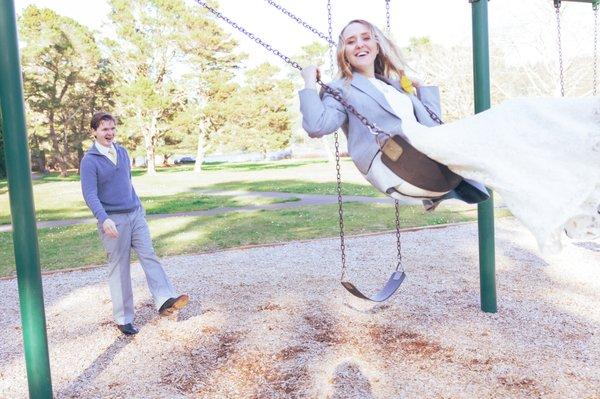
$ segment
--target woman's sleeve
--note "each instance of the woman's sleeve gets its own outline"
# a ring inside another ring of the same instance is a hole
[[[441,118],[442,111],[441,110],[441,104],[439,91],[439,87],[435,86],[426,86],[422,87],[417,87],[417,96],[421,102],[437,115]]]
[[[347,120],[347,114],[344,107],[328,93],[324,93],[322,100],[315,89],[304,89],[299,91],[300,103],[300,109],[303,117],[302,124],[304,130],[308,133],[309,137],[320,137],[334,132],[342,126]]]

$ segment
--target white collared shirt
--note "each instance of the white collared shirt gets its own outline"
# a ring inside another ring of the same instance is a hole
[[[111,143],[111,147],[106,147],[100,144],[96,141],[94,143],[99,152],[113,162],[113,164],[117,165],[117,157],[118,159],[117,152],[115,146]],[[112,148],[115,153],[115,159],[113,160],[109,154],[109,149]]]
[[[392,86],[376,78],[369,78],[369,80],[384,96],[396,115],[402,120],[403,128],[405,128],[409,125],[418,122],[414,114],[414,108],[411,99],[405,94],[399,91]]]

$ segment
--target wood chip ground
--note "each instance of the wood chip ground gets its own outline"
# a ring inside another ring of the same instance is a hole
[[[213,253],[165,258],[163,263],[178,290],[191,294],[191,304],[175,316],[159,317],[154,309],[140,266],[133,266],[136,318],[141,333],[131,339],[120,334],[112,322],[105,267],[44,276],[47,324],[54,393],[57,398],[490,398],[600,398],[600,243],[570,243],[561,254],[550,258],[540,258],[531,235],[511,218],[497,222],[496,253],[498,312],[494,314],[480,312],[477,231],[476,224],[403,233],[403,253],[408,276],[399,292],[384,304],[374,305],[351,298],[339,285],[339,246],[336,238]],[[0,315],[0,398],[26,398],[27,390],[16,280],[1,280],[2,311]],[[348,239],[349,271],[352,281],[370,293],[387,279],[393,267],[395,245],[393,233]]]

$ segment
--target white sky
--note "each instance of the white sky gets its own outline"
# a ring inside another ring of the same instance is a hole
[[[471,46],[471,4],[466,0],[391,0],[391,20],[393,36],[401,46],[406,45],[410,37],[427,36],[435,42],[445,45],[461,44]],[[518,59],[533,53],[534,47],[539,46],[538,36],[543,38],[550,49],[548,55],[555,58],[556,26],[552,0],[493,0],[488,3],[490,40],[501,47],[511,45],[520,49]],[[320,39],[262,0],[220,0],[220,10],[227,16],[289,56],[299,53],[301,46]],[[110,34],[108,15],[110,8],[105,0],[14,0],[18,14],[29,4],[50,8],[74,19],[105,35]],[[593,48],[593,15],[591,4],[569,2],[563,2],[564,13],[562,18],[563,42],[565,57],[579,53],[591,53]],[[359,18],[366,19],[382,27],[385,25],[385,0],[332,0],[334,37],[348,20]],[[323,32],[327,31],[326,0],[278,0],[282,6]],[[266,61],[280,63],[277,58],[229,27],[223,27],[238,39],[241,50],[251,54],[248,63],[252,65]]]

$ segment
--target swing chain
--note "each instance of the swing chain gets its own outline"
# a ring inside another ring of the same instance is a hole
[[[201,0],[195,0],[195,2],[216,16],[272,53],[279,57],[294,68],[302,71],[302,67],[296,62],[292,60],[288,57],[236,23],[203,1]],[[338,132],[334,132],[335,142],[336,164],[336,170],[338,201],[338,207],[340,231],[340,243],[342,267],[341,276],[341,280],[344,281],[346,270],[345,239],[344,230],[343,204],[341,188],[340,155],[339,147]],[[361,114],[357,110],[343,98],[340,92],[333,89],[317,78],[317,83],[322,86],[325,91],[338,101],[349,111],[357,117],[362,123],[368,127],[372,134],[389,134],[383,131]],[[399,203],[396,199],[395,206],[397,249],[397,265],[396,270],[404,270],[402,266],[400,236]],[[330,0],[328,0],[328,12],[329,34],[331,38],[332,29],[331,16],[331,7]],[[426,105],[425,107],[431,117],[440,124],[443,122]],[[271,5],[276,6],[272,1],[267,0]],[[282,11],[285,9],[277,7]],[[332,40],[328,40],[331,45]]]
[[[597,48],[598,40],[598,16],[599,2],[593,3],[594,21],[594,44],[593,67],[593,95],[595,96],[597,95],[598,77],[598,46]]]
[[[345,239],[344,230],[344,224],[343,205],[341,185],[340,158],[338,130],[334,134],[335,140],[335,148],[336,170],[337,187],[338,203],[339,225],[340,229],[340,240],[341,260],[342,266],[340,280],[345,281],[346,269]]]
[[[331,76],[333,79],[334,71],[334,65],[333,48],[337,46],[335,44],[333,41],[332,17],[332,9],[331,0],[328,0],[327,3],[328,28],[328,36],[329,52],[328,50],[330,65],[330,70]]]
[[[252,33],[248,31],[201,0],[194,0],[200,5],[205,8],[217,17],[225,21],[231,26],[251,39],[266,49],[280,58],[285,62],[301,72],[303,68],[298,63],[282,53]],[[367,118],[361,114],[350,104],[342,97],[341,93],[333,89],[322,81],[321,79],[317,79],[317,83],[322,86],[325,91],[338,101],[349,111],[353,114],[364,124],[370,129],[373,134],[387,134],[372,123]]]
[[[563,62],[563,58],[561,38],[561,25],[560,10],[561,2],[555,0],[555,9],[557,25],[557,40],[559,59],[559,67],[560,87],[561,95],[563,98],[565,94],[564,85],[564,77]]]
[[[385,0],[386,16],[386,30],[388,35],[391,34],[390,15],[390,0]]]
[[[319,79],[317,79],[317,83],[322,86],[325,91],[329,94],[336,100],[342,104],[342,106],[352,113],[355,116],[359,119],[359,121],[369,128],[370,132],[374,135],[381,134],[389,135],[367,119],[367,118],[358,111],[353,105],[349,103],[344,99],[339,91],[335,90],[323,82]]]
[[[336,176],[338,200],[338,207],[340,234],[340,246],[342,267],[340,280],[345,281],[347,269],[346,263],[344,225],[343,204],[341,184],[339,140],[339,130],[335,130],[334,134],[336,169]],[[395,219],[397,252],[397,260],[396,271],[401,270],[403,273],[404,269],[402,262],[399,211],[399,202],[395,199]],[[360,115],[351,104],[347,103],[338,93],[332,90],[328,92],[347,109],[354,113],[360,120],[368,126],[371,133],[375,134],[366,119],[362,120]],[[328,24],[328,30],[329,38],[332,38],[332,15],[331,0],[327,0]],[[332,78],[334,68],[332,39],[330,41],[329,51],[330,67]],[[386,16],[388,33],[390,28],[389,17],[389,0],[386,0]],[[438,121],[439,119],[427,106],[426,108],[433,118],[435,115]],[[324,85],[326,91],[328,86]],[[378,130],[374,124],[373,128]]]
[[[195,0],[196,2],[217,17],[221,19],[237,30],[245,35],[269,51],[282,59],[287,63],[298,70],[302,70],[302,67],[296,62],[273,47],[239,25],[203,1],[201,0]]]
[[[336,130],[333,135],[334,138],[335,152],[336,190],[338,195],[338,218],[340,226],[340,251],[342,255],[342,271],[340,277],[340,281],[344,281],[346,278],[346,244],[344,238],[344,202],[342,198],[342,177],[340,169],[340,149],[339,130]],[[327,0],[327,32],[329,35],[329,67],[332,79],[333,77],[333,70],[334,66],[333,61],[333,28],[331,6],[331,0]]]
[[[335,160],[336,162],[336,189],[338,197],[339,232],[340,238],[341,264],[342,262],[340,281],[345,281],[346,273],[346,261],[345,246],[344,225],[343,204],[341,184],[341,173],[339,143],[339,130],[334,131]],[[332,11],[331,0],[327,0],[328,31],[329,39],[329,49],[328,49],[330,65],[330,74],[333,79],[334,69],[332,31]]]
[[[336,100],[341,103],[344,108],[345,108],[358,118],[364,125],[368,127],[371,134],[376,136],[380,134],[390,136],[390,134],[380,129],[378,126],[371,122],[363,115],[357,110],[355,109],[353,105],[349,103],[344,99],[339,91],[333,89],[319,79],[317,79],[317,83],[322,86],[325,91],[329,94]],[[439,125],[445,124],[440,117],[425,104],[423,102],[422,104],[432,119]]]
[[[424,107],[429,114],[432,119],[433,120],[439,125],[443,125],[444,123],[438,115],[429,108],[426,104],[422,103]]]
[[[195,2],[205,8],[217,17],[225,21],[231,26],[283,60],[283,61],[300,71],[303,69],[299,64],[252,33],[248,31],[201,0],[195,0]],[[317,83],[329,94],[338,101],[349,111],[359,119],[359,121],[369,128],[373,135],[382,134],[389,135],[371,122],[344,99],[339,91],[335,90],[326,84],[321,79],[317,79]],[[426,109],[434,119],[440,123],[440,119],[425,105]]]
[[[331,34],[329,35],[329,39],[326,35],[307,23],[274,1],[272,0],[264,0],[269,4],[291,18],[301,25],[329,43],[331,47],[331,45],[335,46],[335,44],[331,38]],[[328,5],[329,8],[329,2]]]
[[[395,216],[396,232],[397,254],[397,262],[396,271],[405,271],[402,263],[401,247],[400,226],[399,205],[399,201],[395,199]]]

